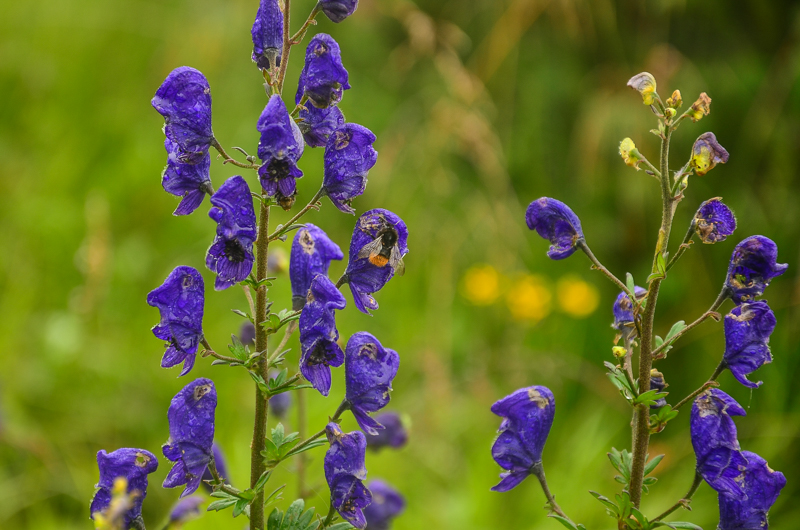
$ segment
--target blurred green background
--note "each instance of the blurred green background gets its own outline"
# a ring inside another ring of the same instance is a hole
[[[800,514],[800,430],[799,275],[800,5],[789,1],[571,0],[362,0],[355,16],[336,26],[322,16],[316,31],[329,32],[339,41],[352,86],[340,104],[348,119],[376,132],[379,160],[357,210],[383,206],[403,216],[411,231],[405,277],[394,279],[377,295],[381,308],[370,318],[349,307],[338,318],[343,337],[367,329],[401,354],[402,363],[389,409],[401,411],[411,420],[411,441],[403,450],[368,454],[369,476],[387,479],[407,497],[408,507],[395,529],[532,529],[560,527],[546,518],[543,495],[533,479],[505,495],[488,491],[501,472],[489,454],[499,420],[488,411],[493,402],[523,385],[545,384],[555,392],[559,410],[543,457],[552,488],[566,513],[592,530],[615,526],[586,491],[616,492],[606,451],[630,446],[627,407],[605,377],[602,361],[611,359],[611,303],[618,292],[579,254],[559,263],[546,259],[546,243],[524,227],[524,208],[543,194],[562,199],[580,215],[588,241],[599,258],[620,276],[629,271],[644,282],[661,213],[658,184],[619,160],[617,142],[629,135],[652,161],[658,157],[654,117],[625,82],[642,69],[654,73],[664,98],[679,87],[687,105],[703,90],[713,98],[712,113],[697,124],[685,123],[674,137],[672,167],[682,166],[697,135],[710,129],[731,153],[730,162],[694,179],[678,212],[673,245],[701,201],[720,195],[738,214],[739,227],[733,238],[714,246],[694,245],[664,283],[657,319],[662,336],[677,319],[692,320],[708,307],[719,290],[733,245],[745,236],[764,233],[775,240],[789,269],[766,293],[779,321],[771,342],[775,360],[753,376],[765,384],[751,393],[725,373],[722,386],[749,410],[737,423],[742,447],[762,455],[789,480],[772,513],[772,529],[793,529]],[[164,346],[149,331],[159,318],[144,298],[178,264],[193,265],[212,278],[202,263],[214,229],[205,205],[189,217],[172,217],[177,200],[160,189],[160,173],[165,163],[161,118],[148,103],[170,69],[187,64],[204,71],[212,87],[215,132],[222,144],[256,151],[255,122],[266,101],[258,71],[250,61],[250,31],[257,0],[154,1],[32,0],[6,3],[0,21],[0,293],[0,528],[89,529],[88,508],[97,476],[96,451],[139,446],[158,453],[167,436],[166,410],[171,397],[190,380],[158,366]],[[242,370],[211,366],[200,360],[190,377],[212,376],[218,387],[217,439],[226,453],[234,485],[247,484],[253,386]],[[651,454],[666,453],[643,507],[653,516],[680,498],[691,482],[693,462],[686,411],[652,440]],[[673,403],[695,389],[714,369],[723,351],[721,324],[706,323],[682,341],[658,367],[665,373]],[[205,328],[210,343],[221,350],[242,321],[228,309],[246,307],[240,289],[207,293]],[[162,459],[143,508],[148,527],[158,529],[180,491],[160,488],[170,464]],[[326,200],[323,209],[308,216],[346,249],[355,218],[339,213]],[[704,484],[690,512],[676,515],[711,530],[717,523],[716,495]],[[310,430],[320,428],[344,392],[341,368],[329,399],[310,392]],[[301,162],[300,205],[318,189],[323,152],[308,149]],[[327,502],[319,449],[312,454],[313,503],[324,512]],[[242,528],[246,521],[211,513],[187,525],[188,529]],[[296,47],[287,78],[287,99],[293,97],[303,49]],[[294,469],[286,464],[272,480],[294,494]],[[215,186],[238,171],[217,161],[211,168]],[[277,307],[289,304],[288,279],[271,291]],[[294,0],[295,28],[312,3]],[[345,265],[335,262],[330,275],[337,277]],[[344,428],[356,428],[349,414]]]

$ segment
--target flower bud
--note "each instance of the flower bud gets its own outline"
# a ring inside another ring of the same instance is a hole
[[[675,90],[671,96],[667,99],[666,104],[669,107],[675,109],[679,108],[682,104],[682,99],[681,94],[679,90]]]
[[[653,75],[647,72],[643,72],[634,76],[628,81],[627,86],[628,86],[639,92],[643,99],[643,103],[646,105],[651,105],[655,102],[657,84]]]
[[[693,122],[697,122],[704,116],[710,114],[710,107],[711,99],[704,91],[692,105],[689,115]]]
[[[619,153],[626,165],[639,170],[639,164],[641,160],[641,155],[633,142],[630,138],[626,138],[620,142],[619,149]]]
[[[693,221],[695,231],[698,235],[703,243],[707,244],[711,244],[725,240],[728,236],[732,234],[736,228],[736,220],[733,213],[721,200],[721,198],[713,198],[702,203],[696,213]]]
[[[358,0],[319,0],[318,6],[328,18],[335,23],[339,23],[354,13],[358,5]]]
[[[625,358],[627,354],[627,349],[621,346],[613,346],[612,349],[613,356],[617,359],[621,360]]]
[[[675,116],[676,114],[676,110],[672,108],[666,108],[665,111],[665,115],[669,118],[671,118]]]
[[[726,149],[720,145],[714,134],[710,132],[705,132],[695,142],[692,149],[692,155],[690,163],[695,172],[698,176],[702,176],[712,169],[719,163],[726,163],[729,158],[729,154]]]

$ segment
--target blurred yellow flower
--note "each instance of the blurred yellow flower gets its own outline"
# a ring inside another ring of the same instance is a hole
[[[500,275],[495,268],[487,264],[476,265],[467,270],[462,279],[461,286],[461,295],[474,305],[490,305],[500,296]]]
[[[532,275],[523,275],[516,280],[508,292],[506,299],[507,305],[513,318],[520,320],[538,321],[550,314],[552,296],[543,277]]]
[[[575,276],[565,276],[558,281],[556,290],[558,302],[561,310],[570,315],[577,318],[582,318],[587,316],[594,312],[598,306],[600,297],[597,289],[592,285]]]

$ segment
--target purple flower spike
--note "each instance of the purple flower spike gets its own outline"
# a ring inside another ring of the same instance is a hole
[[[298,93],[304,94],[315,107],[326,108],[339,102],[342,98],[343,90],[349,89],[348,74],[342,63],[340,49],[338,43],[328,34],[321,33],[314,36],[307,47],[304,67],[300,75],[298,86]]]
[[[498,401],[491,407],[491,411],[504,419],[499,428],[499,434],[492,448],[492,457],[506,472],[501,474],[501,481],[491,490],[502,492],[512,489],[532,473],[533,466],[541,462],[543,449],[553,421],[555,412],[555,401],[552,392],[544,386],[533,386],[521,389]]]
[[[180,152],[176,157],[183,163],[198,163],[207,152],[214,138],[211,125],[211,99],[209,83],[201,72],[191,67],[179,67],[172,71],[157,91],[152,101],[152,105],[165,119],[164,131],[168,139],[177,144]]]
[[[298,116],[301,120],[298,125],[308,146],[313,147],[318,147],[325,146],[330,135],[345,123],[345,118],[341,110],[336,106],[330,106],[324,109],[320,109],[311,105],[304,105],[304,108],[300,110]],[[302,97],[302,93],[298,92],[296,98],[298,104]]]
[[[569,207],[560,201],[551,198],[543,197],[529,204],[526,213],[526,219],[529,229],[534,230],[543,238],[549,240],[551,245],[547,254],[551,259],[558,260],[566,258],[573,254],[577,249],[577,242],[584,238],[579,219]]]
[[[303,308],[313,279],[318,274],[327,275],[331,260],[340,260],[344,257],[341,250],[327,235],[323,230],[310,223],[298,230],[292,242],[289,270],[293,299],[293,309],[297,311]]]
[[[344,282],[350,285],[356,307],[364,313],[369,314],[369,309],[378,309],[378,305],[372,294],[378,291],[394,276],[395,272],[401,274],[405,271],[402,259],[408,251],[407,241],[408,233],[406,225],[396,214],[384,209],[374,209],[366,212],[360,216],[354,229],[349,251],[349,260],[345,275]]]
[[[699,177],[704,175],[719,163],[726,163],[729,158],[729,154],[718,142],[714,134],[710,132],[706,132],[699,136],[695,142],[692,149],[691,165],[695,170],[695,172]]]
[[[743,240],[734,249],[729,265],[726,281],[726,285],[730,292],[732,298],[737,305],[751,300],[762,295],[764,290],[770,283],[772,279],[783,274],[789,265],[777,263],[777,245],[767,237],[756,235]]]
[[[634,323],[633,305],[628,295],[624,292],[620,292],[613,306],[613,312],[614,320],[612,327],[621,333],[629,332],[636,329],[628,324]],[[634,291],[635,296],[640,299],[647,294],[647,290],[639,286],[635,286]]]
[[[318,5],[326,16],[335,23],[339,23],[354,13],[358,5],[358,0],[319,0]]]
[[[346,213],[354,213],[351,203],[352,199],[364,193],[366,187],[368,171],[376,164],[378,152],[372,146],[377,137],[369,129],[357,124],[347,123],[335,131],[329,136],[325,150],[323,187],[326,194],[337,208]]]
[[[329,423],[326,427],[326,433],[330,446],[324,460],[324,468],[325,476],[331,492],[331,503],[342,517],[356,528],[364,529],[367,523],[362,509],[372,502],[372,493],[362,484],[367,472],[365,465],[366,440],[363,432],[357,431],[344,434],[336,423]]]
[[[201,275],[196,269],[186,266],[179,266],[173,270],[162,285],[148,294],[147,299],[148,305],[159,308],[161,321],[151,329],[156,337],[167,342],[167,347],[161,362],[162,367],[167,368],[183,363],[183,368],[180,375],[184,375],[190,371],[194,365],[199,342],[203,339],[202,323],[204,306],[204,283]]]
[[[374,435],[367,434],[367,444],[370,449],[377,450],[383,447],[390,447],[395,449],[399,449],[407,443],[408,438],[408,434],[399,414],[392,411],[377,414],[374,419],[384,427]]]
[[[164,143],[168,154],[168,160],[167,165],[162,175],[162,187],[169,193],[183,198],[172,215],[188,215],[198,208],[207,193],[210,194],[212,189],[209,173],[210,167],[210,155],[206,153],[202,155],[198,162],[193,164],[185,163],[180,160],[181,152],[177,144],[167,138]]]
[[[174,505],[169,515],[170,524],[178,528],[185,523],[200,516],[201,513],[200,506],[205,500],[205,498],[201,496],[189,496],[178,500]]]
[[[717,530],[768,530],[768,512],[777,499],[781,491],[786,484],[786,478],[782,473],[771,469],[763,458],[756,454],[748,451],[743,451],[742,455],[747,461],[747,466],[744,472],[744,490],[747,497],[743,500],[720,494],[719,499],[720,522]]]
[[[200,378],[187,385],[172,399],[168,412],[170,437],[162,447],[162,452],[167,459],[175,463],[163,483],[163,487],[168,488],[187,485],[180,497],[184,497],[196,491],[212,457],[212,446],[214,434],[215,409],[217,405],[217,394],[213,383],[210,379]]]
[[[233,176],[226,181],[210,199],[213,206],[208,215],[217,223],[216,238],[207,252],[206,266],[217,275],[215,286],[215,290],[223,290],[246,279],[252,270],[254,261],[253,246],[256,236],[256,219],[250,190],[245,180],[240,176]]]
[[[92,500],[90,508],[90,515],[105,512],[111,502],[114,480],[122,476],[128,481],[128,493],[138,492],[132,506],[125,515],[124,520],[126,529],[130,526],[134,520],[141,516],[142,505],[147,493],[148,475],[156,471],[158,466],[158,460],[151,452],[142,449],[128,448],[122,448],[110,453],[102,450],[97,453],[97,460],[100,478],[96,486],[97,490]]]
[[[367,530],[389,530],[392,520],[403,512],[405,508],[405,499],[400,493],[385,482],[380,480],[372,480],[369,484],[369,489],[372,494],[372,503],[367,506],[363,511],[367,522]]]
[[[383,426],[368,414],[382,409],[390,400],[391,383],[399,367],[399,355],[393,350],[386,348],[372,335],[366,332],[359,332],[350,337],[346,346],[345,355],[346,398],[361,429],[374,436]]]
[[[725,318],[724,327],[726,346],[724,356],[724,361],[737,380],[744,385],[751,388],[758,388],[762,383],[753,383],[747,379],[747,375],[753,372],[763,365],[772,361],[771,353],[768,345],[770,336],[776,325],[776,317],[765,301],[757,301],[750,303],[745,303],[734,308]]]
[[[257,129],[261,134],[257,154],[263,163],[258,172],[263,189],[268,196],[278,196],[279,201],[283,199],[291,202],[296,192],[296,179],[302,177],[303,173],[297,166],[297,162],[303,154],[304,146],[302,134],[298,126],[290,116],[280,96],[276,94],[271,97],[260,117],[257,124]]]
[[[230,484],[231,482],[227,467],[226,460],[219,446],[216,442],[213,442],[212,447],[212,453],[216,470],[225,483]],[[208,467],[207,466],[203,474],[201,483],[208,493],[212,492],[211,486],[204,481],[213,481],[213,477]]]
[[[253,47],[252,59],[260,69],[268,69],[280,65],[283,45],[283,13],[280,8],[277,0],[261,0],[251,32]]]
[[[733,213],[721,200],[721,198],[713,198],[702,203],[695,215],[694,220],[694,224],[695,230],[703,243],[710,244],[723,241],[736,230],[736,220]]]
[[[347,301],[327,276],[320,274],[313,279],[309,290],[308,299],[299,319],[301,349],[300,372],[322,395],[327,396],[331,386],[331,366],[338,367],[344,362],[344,354],[337,342],[339,335],[335,322],[334,310],[343,310]]]
[[[693,404],[690,422],[691,441],[696,455],[698,472],[709,485],[719,493],[730,495],[738,499],[747,498],[741,484],[742,476],[747,464],[746,459],[742,456],[738,440],[736,427],[731,416],[743,416],[747,413],[733,398],[717,388],[712,388],[698,395]]]

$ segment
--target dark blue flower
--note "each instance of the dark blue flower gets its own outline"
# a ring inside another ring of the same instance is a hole
[[[286,200],[293,202],[293,198],[296,193],[296,179],[302,177],[303,173],[297,166],[297,162],[303,154],[304,143],[301,131],[289,114],[281,97],[276,94],[271,97],[260,117],[257,124],[257,130],[261,133],[258,149],[258,157],[262,160],[262,164],[258,171],[260,181],[265,193],[269,196],[277,196],[279,201]]]
[[[366,437],[368,447],[377,450],[383,447],[390,447],[397,449],[405,445],[408,439],[408,434],[399,414],[393,411],[389,411],[376,415],[374,419],[384,427],[374,435],[367,433]]]
[[[704,175],[719,163],[726,163],[729,158],[729,153],[720,145],[713,132],[705,132],[695,142],[692,149],[691,165],[699,177]]]
[[[768,345],[770,336],[776,325],[776,317],[765,301],[757,301],[736,306],[725,318],[724,327],[726,346],[724,356],[724,362],[739,382],[748,387],[753,388],[760,386],[762,382],[754,383],[747,379],[747,375],[753,372],[763,365],[772,361],[771,353]]]
[[[225,483],[231,483],[227,467],[226,460],[219,446],[216,442],[212,442],[212,453],[216,470]],[[213,476],[209,468],[207,466],[203,474],[201,483],[206,490],[210,493],[212,492],[212,487],[205,482],[213,480]]]
[[[345,351],[346,399],[361,429],[370,434],[377,434],[377,429],[383,429],[382,425],[368,414],[377,411],[387,405],[390,399],[391,383],[399,367],[399,356],[396,351],[386,348],[372,335],[366,332],[358,332],[349,338]]]
[[[328,138],[325,151],[323,189],[336,207],[345,213],[353,213],[354,209],[350,206],[352,199],[364,193],[366,187],[368,171],[376,164],[378,152],[372,146],[377,137],[370,130],[360,125],[352,123],[347,123],[333,132]]]
[[[318,274],[327,275],[331,260],[340,260],[344,257],[341,250],[327,235],[323,230],[310,223],[297,231],[292,243],[289,271],[293,298],[293,307],[295,311],[302,309],[306,302],[306,298],[313,279]]]
[[[544,386],[533,386],[520,389],[498,401],[491,407],[491,411],[504,419],[499,429],[499,434],[492,447],[492,457],[506,472],[501,474],[501,481],[491,490],[503,492],[515,487],[530,474],[534,465],[541,462],[543,449],[553,421],[555,412],[555,401],[552,392]]]
[[[543,197],[531,203],[526,212],[526,221],[529,229],[534,230],[543,238],[549,240],[551,245],[547,255],[552,259],[557,260],[567,258],[577,250],[577,242],[584,238],[579,219],[569,207],[560,201],[551,198]]]
[[[358,4],[358,0],[319,0],[318,5],[325,15],[333,22],[338,23],[353,14],[357,8]]]
[[[693,404],[690,422],[691,439],[697,461],[697,471],[710,486],[718,492],[730,495],[740,499],[746,498],[742,485],[742,476],[747,464],[741,453],[736,427],[731,416],[738,415],[743,417],[747,413],[733,398],[717,388],[711,388],[698,395]]]
[[[160,365],[165,368],[171,367],[183,362],[183,368],[180,375],[184,375],[190,371],[194,365],[199,342],[203,339],[202,325],[204,305],[204,283],[201,275],[196,269],[186,266],[179,266],[173,270],[162,285],[148,294],[147,299],[148,305],[159,308],[161,321],[151,329],[157,338],[168,342],[167,347]]]
[[[152,101],[152,105],[165,119],[164,131],[168,139],[177,144],[179,151],[176,155],[178,160],[185,163],[197,163],[205,156],[214,138],[211,125],[211,99],[209,83],[201,72],[191,67],[179,67],[172,71],[157,91]]]
[[[369,315],[369,309],[377,309],[378,305],[372,294],[380,290],[394,275],[396,270],[402,274],[404,267],[402,259],[408,251],[407,241],[408,233],[406,225],[396,214],[384,209],[373,209],[362,214],[357,221],[350,244],[348,265],[345,273],[344,282],[349,283],[356,307],[363,312]]]
[[[720,522],[717,530],[768,530],[768,512],[777,499],[781,491],[786,484],[786,478],[782,473],[771,469],[763,458],[756,454],[748,451],[742,451],[742,455],[746,459],[747,465],[744,474],[743,488],[747,499],[742,499],[723,494],[719,495]]]
[[[324,463],[325,476],[331,492],[331,504],[345,520],[357,528],[364,529],[367,524],[362,510],[372,501],[372,493],[363,485],[367,472],[365,464],[366,438],[360,430],[344,434],[336,423],[329,423],[326,427],[326,433],[330,446],[325,456]]]
[[[299,77],[298,92],[308,97],[310,102],[318,108],[325,108],[340,102],[344,90],[349,89],[348,74],[342,63],[339,45],[330,35],[321,33],[314,36],[307,47],[304,67]]]
[[[168,160],[167,165],[162,175],[162,187],[169,193],[182,198],[173,215],[186,215],[192,213],[202,202],[206,194],[211,194],[212,188],[209,172],[210,168],[210,155],[206,153],[195,163],[191,164],[180,161],[181,151],[177,144],[167,138],[164,143],[168,154]]]
[[[365,518],[367,522],[367,530],[389,530],[392,520],[403,512],[405,507],[405,499],[400,493],[385,482],[377,479],[369,482],[369,490],[372,494],[372,502],[363,510]]]
[[[731,257],[727,274],[726,285],[729,290],[734,301],[737,305],[751,300],[762,295],[764,290],[770,283],[772,279],[783,274],[789,265],[777,263],[777,245],[767,237],[757,235],[746,238],[736,246]]]
[[[703,243],[710,244],[723,241],[736,230],[736,220],[733,213],[721,200],[721,198],[713,198],[702,203],[695,215],[694,220],[694,227],[696,232]]]
[[[254,324],[248,320],[243,323],[240,329],[239,341],[245,346],[249,346],[251,347],[255,344],[256,330]]]
[[[168,488],[187,485],[180,497],[184,497],[196,491],[212,457],[212,446],[214,435],[215,410],[217,405],[217,394],[213,383],[210,379],[200,378],[187,385],[172,399],[168,412],[170,438],[162,447],[162,452],[167,459],[175,463],[163,483],[163,487]]]
[[[141,516],[142,505],[147,493],[148,475],[156,471],[158,464],[157,458],[150,452],[142,449],[128,448],[122,448],[110,453],[102,450],[97,453],[97,460],[100,478],[96,486],[97,490],[92,500],[90,511],[91,516],[97,513],[104,513],[108,508],[112,498],[112,490],[115,479],[122,477],[126,479],[128,485],[127,492],[132,493],[137,492],[134,496],[132,505],[124,516],[125,528],[128,528],[135,519]]]
[[[253,47],[252,59],[260,69],[267,69],[280,65],[283,45],[283,13],[280,8],[278,0],[261,0],[251,32]]]
[[[300,370],[302,374],[319,392],[327,397],[331,386],[331,366],[338,367],[344,362],[344,354],[337,342],[339,335],[336,327],[334,310],[343,310],[347,301],[327,276],[320,274],[312,280],[307,302],[302,311],[299,322],[301,349]]]
[[[180,499],[174,504],[169,517],[170,527],[180,528],[185,523],[200,516],[200,506],[206,499],[201,496],[188,496]]]
[[[240,176],[233,176],[226,181],[210,199],[213,206],[208,215],[217,223],[216,238],[207,252],[206,266],[217,275],[215,286],[215,290],[223,290],[246,279],[252,271],[254,261],[253,246],[256,236],[256,219],[250,190],[245,180]]]
[[[345,118],[341,110],[336,105],[332,105],[326,108],[321,109],[309,104],[302,107],[298,114],[299,120],[298,125],[308,146],[313,147],[318,147],[325,146],[330,135],[345,123]],[[298,92],[296,98],[296,103],[299,103],[302,97],[302,93]]]
[[[633,306],[628,295],[624,292],[620,292],[613,306],[613,312],[614,320],[612,327],[621,333],[635,329],[632,325],[634,321]],[[635,296],[640,299],[647,294],[647,290],[639,286],[635,286],[634,291]]]

